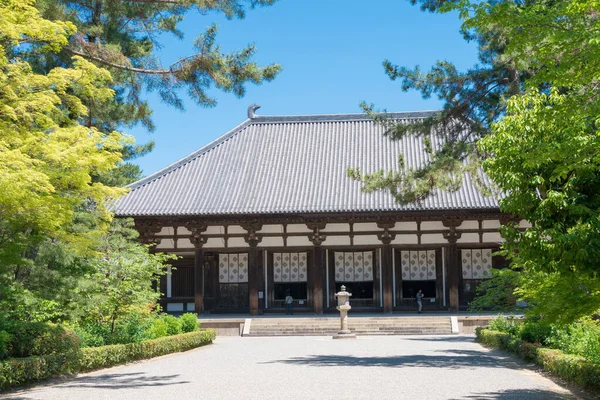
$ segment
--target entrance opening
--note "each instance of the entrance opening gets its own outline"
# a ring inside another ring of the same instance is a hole
[[[368,281],[366,282],[336,282],[336,293],[340,291],[343,284],[347,291],[352,294],[351,301],[357,299],[366,299],[373,300],[373,281]]]
[[[274,283],[274,300],[284,300],[286,296],[286,292],[289,291],[294,300],[307,300],[307,282],[296,282],[292,283]]]
[[[407,298],[416,298],[416,294],[420,288],[422,290],[425,298],[436,298],[436,280],[429,280],[427,281],[402,281],[402,297],[406,299]]]

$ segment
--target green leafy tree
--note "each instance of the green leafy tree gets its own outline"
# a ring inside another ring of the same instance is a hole
[[[597,260],[600,255],[600,193],[598,117],[600,109],[597,87],[600,67],[591,60],[600,55],[600,28],[596,16],[600,2],[589,0],[533,4],[525,8],[509,2],[494,5],[465,2],[459,3],[468,28],[483,31],[498,27],[507,39],[503,56],[537,72],[527,79],[524,93],[509,99],[506,116],[492,125],[492,133],[480,141],[480,148],[487,158],[484,165],[487,174],[505,195],[501,203],[501,210],[527,219],[534,225],[523,232],[515,227],[505,229],[504,235],[508,240],[504,247],[514,266],[523,269],[524,277],[518,293],[534,305],[533,312],[548,320],[566,323],[600,311],[600,289]]]
[[[152,111],[146,98],[147,92],[155,92],[166,103],[180,109],[184,109],[183,92],[196,104],[203,107],[211,107],[217,105],[213,89],[230,92],[239,97],[245,95],[247,83],[259,84],[274,79],[281,66],[273,64],[262,67],[252,60],[257,48],[253,44],[232,52],[223,52],[217,42],[218,26],[211,22],[193,41],[194,53],[183,58],[168,66],[163,66],[156,51],[162,47],[161,40],[167,34],[183,39],[179,24],[185,16],[193,13],[197,15],[221,14],[229,18],[244,18],[248,8],[272,5],[276,0],[122,0],[115,1],[99,0],[40,0],[37,4],[45,17],[54,21],[68,21],[77,27],[77,33],[71,36],[68,43],[59,54],[46,54],[45,58],[33,57],[30,62],[39,70],[45,71],[55,66],[70,66],[74,54],[110,71],[113,78],[111,86],[116,95],[107,102],[98,102],[92,97],[86,101],[88,113],[84,122],[86,126],[93,126],[104,132],[127,128],[139,124],[151,131],[155,128],[151,118]],[[123,156],[124,161],[119,168],[102,175],[99,179],[103,182],[126,184],[141,178],[142,173],[138,166],[129,161],[150,152],[155,144],[151,142],[143,145],[124,147]]]
[[[98,250],[101,256],[91,259],[92,268],[82,281],[78,289],[82,306],[79,310],[78,320],[84,324],[104,325],[113,335],[120,320],[134,311],[151,311],[160,295],[157,289],[153,287],[153,281],[166,273],[166,262],[176,256],[159,253],[148,253],[148,245],[143,245],[137,241],[138,235],[131,220],[115,220],[108,232],[102,236]]]

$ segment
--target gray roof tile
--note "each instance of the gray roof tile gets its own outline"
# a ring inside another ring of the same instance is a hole
[[[213,142],[165,168],[129,186],[131,191],[116,202],[116,214],[122,216],[227,215],[274,213],[304,213],[472,209],[498,209],[497,199],[484,196],[475,189],[467,175],[460,190],[451,193],[439,191],[419,204],[398,205],[387,192],[361,193],[361,184],[348,178],[346,174],[347,167],[360,167],[363,172],[372,172],[382,169],[397,169],[398,153],[403,153],[408,167],[421,165],[426,157],[421,138],[407,137],[399,141],[391,141],[383,135],[384,128],[362,114],[339,115],[277,116],[260,116],[247,120]],[[409,123],[416,118],[423,118],[433,115],[433,111],[389,114],[394,118]],[[439,141],[435,135],[430,135],[433,146]]]

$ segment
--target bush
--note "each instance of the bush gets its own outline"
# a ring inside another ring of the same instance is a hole
[[[24,357],[57,354],[64,354],[76,352],[79,349],[81,342],[77,335],[72,331],[62,326],[39,322],[18,323],[12,327],[11,336],[11,348],[10,356],[15,357]]]
[[[600,324],[596,321],[589,319],[584,319],[563,328],[555,327],[551,335],[548,340],[550,346],[559,349],[564,352],[582,356],[597,364],[600,364]]]
[[[194,313],[188,313],[184,314],[180,317],[181,325],[182,332],[186,333],[189,332],[197,331],[199,328],[199,324],[197,315]]]
[[[206,330],[137,343],[86,348],[78,352],[72,352],[67,355],[53,355],[15,359],[10,359],[0,362],[0,389],[5,389],[44,379],[53,376],[90,371],[96,369],[112,366],[138,360],[150,358],[175,352],[185,351],[212,343],[216,336],[215,330]]]
[[[167,336],[169,327],[167,322],[162,318],[158,318],[153,320],[151,325],[149,329],[149,336],[154,339],[155,339]]]
[[[182,333],[182,321],[178,318],[174,316],[166,314],[162,316],[162,318],[166,323],[168,327],[167,330],[167,334],[168,336],[180,334]]]
[[[551,372],[569,381],[582,385],[596,388],[600,388],[600,365],[593,362],[581,356],[563,353],[559,350],[544,348],[539,345],[526,342],[514,337],[509,334],[482,328],[476,328],[477,341],[489,347],[499,348],[505,350],[515,353],[526,359],[534,361],[540,365],[546,371]]]
[[[520,321],[513,316],[507,317],[501,316],[503,315],[498,315],[495,319],[491,320],[488,327],[491,330],[507,333],[514,336],[518,336],[520,329]]]
[[[541,343],[539,344],[547,345],[552,334],[552,326],[536,322],[527,321],[520,327],[519,336],[522,340],[532,343]]]
[[[1,360],[8,357],[11,353],[12,347],[12,337],[8,332],[4,331],[0,331],[0,360]]]
[[[79,367],[81,372],[108,367],[132,361],[150,358],[171,353],[185,351],[211,343],[216,337],[215,330],[206,330],[165,337],[140,343],[136,343],[121,345],[102,346],[102,347],[82,349],[82,354]]]

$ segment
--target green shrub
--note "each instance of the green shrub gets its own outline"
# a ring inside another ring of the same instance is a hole
[[[182,323],[180,319],[176,317],[171,315],[166,314],[162,316],[162,319],[166,322],[168,327],[167,331],[167,335],[171,336],[172,335],[182,334]]]
[[[194,313],[187,313],[185,314],[184,314],[180,317],[181,325],[182,332],[186,332],[184,333],[196,331],[199,329],[199,324],[197,315]]]
[[[132,361],[150,358],[171,353],[185,351],[211,343],[216,337],[215,330],[207,330],[164,337],[139,343],[106,346],[82,349],[82,354],[79,367],[81,372],[108,367]]]
[[[59,375],[90,371],[96,369],[103,368],[138,360],[150,358],[175,352],[185,351],[212,343],[216,336],[215,330],[205,330],[136,343],[85,348],[77,352],[72,352],[68,354],[61,354],[5,360],[0,362],[0,389],[5,389],[41,380],[50,377]]]
[[[151,338],[155,339],[167,336],[169,328],[168,324],[163,318],[157,318],[153,320],[148,333]]]
[[[523,323],[520,329],[519,333],[519,337],[523,340],[532,343],[538,343],[542,344],[547,345],[552,334],[552,327],[548,325],[537,322],[528,321]]]
[[[520,321],[513,316],[507,317],[501,316],[503,315],[498,315],[495,319],[491,320],[489,324],[489,329],[492,330],[510,334],[514,336],[518,336],[520,328]]]
[[[60,325],[37,322],[24,323],[16,324],[11,333],[11,351],[10,356],[15,357],[24,357],[57,354],[65,354],[74,352],[79,349],[81,342],[77,335],[72,331]]]
[[[551,347],[557,348],[564,352],[582,356],[597,364],[600,364],[600,326],[598,322],[590,319],[584,319],[565,327],[555,327],[548,341]]]
[[[12,337],[8,332],[4,331],[0,331],[0,360],[7,358],[11,353],[12,347]]]
[[[546,371],[556,374],[562,378],[575,383],[600,389],[600,364],[595,363],[584,357],[571,354],[566,354],[559,350],[546,348],[542,347],[538,344],[534,344],[523,341],[514,337],[509,334],[482,328],[476,329],[477,341],[489,347],[498,348],[512,352],[522,357],[536,362]]]

